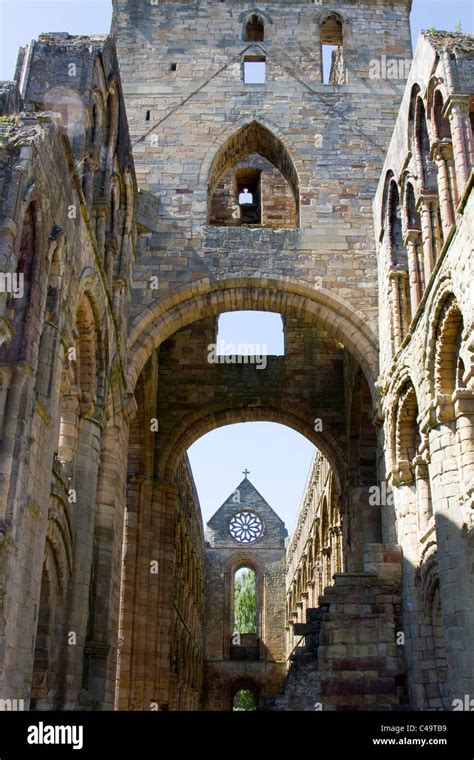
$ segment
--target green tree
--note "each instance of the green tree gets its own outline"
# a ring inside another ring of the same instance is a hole
[[[257,710],[254,695],[248,690],[241,690],[234,696],[233,707],[233,711],[253,711]]]
[[[247,568],[238,572],[235,577],[234,602],[234,633],[238,633],[243,634],[256,632],[256,582],[255,573],[251,570]]]

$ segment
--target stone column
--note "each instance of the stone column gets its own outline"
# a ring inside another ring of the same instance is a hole
[[[104,263],[107,281],[111,287],[113,278],[114,265],[114,261],[117,254],[118,248],[117,243],[116,236],[108,233],[105,238],[105,252]]]
[[[128,517],[133,521],[127,530],[124,585],[122,606],[123,612],[121,635],[124,640],[120,664],[118,709],[149,710],[152,703],[158,703],[160,709],[167,709],[169,705],[171,640],[173,619],[175,540],[177,487],[173,484],[139,477],[140,483],[135,479],[130,485],[135,492],[131,494],[134,503],[139,503],[139,510]]]
[[[472,648],[472,640],[474,636],[474,611],[472,606],[473,590],[471,569],[472,557],[467,549],[463,524],[465,513],[460,482],[459,451],[456,428],[459,420],[451,419],[430,429],[431,473],[433,508],[435,518],[439,583],[448,666],[448,681],[449,701],[474,693],[474,652]],[[436,421],[443,417],[443,411],[436,408],[434,412]]]
[[[75,634],[71,644],[69,639],[65,642],[66,684],[64,702],[64,709],[77,709],[82,679],[84,649],[89,611],[89,592],[91,573],[94,528],[96,512],[96,498],[100,453],[100,442],[101,430],[99,422],[89,414],[93,411],[82,408],[71,487],[76,492],[76,502],[72,503],[74,547],[74,568],[69,598],[66,636]]]
[[[421,218],[423,249],[423,265],[425,288],[428,285],[435,262],[437,249],[436,246],[436,241],[434,237],[434,229],[432,217],[432,202],[436,200],[436,196],[426,195],[422,195],[418,201],[417,210],[419,211]]]
[[[470,132],[469,117],[469,101],[468,97],[458,96],[451,96],[446,107],[446,112],[450,120],[453,143],[453,151],[458,183],[458,191],[461,196],[468,182],[471,168],[469,164],[471,158],[470,154],[471,146],[466,139],[466,135]]]
[[[411,313],[412,317],[416,314],[422,295],[422,283],[420,280],[420,275],[421,263],[419,259],[418,253],[421,241],[421,231],[412,229],[406,233],[403,243],[407,249],[408,257],[408,263],[409,285]]]
[[[102,261],[104,261],[105,253],[106,225],[106,213],[105,203],[96,204],[96,238],[98,250]]]
[[[454,222],[454,199],[451,195],[451,183],[448,169],[447,148],[442,142],[437,142],[433,148],[433,156],[436,162],[438,173],[438,183],[439,199],[442,223],[445,239],[448,234]]]
[[[421,536],[425,535],[429,527],[430,520],[432,516],[432,505],[428,462],[425,456],[418,454],[414,461],[416,494],[417,500],[418,531]]]
[[[472,390],[468,389],[457,389],[453,395],[454,407],[454,413],[456,421],[456,432],[461,492],[467,502],[468,509],[474,495],[474,394]]]
[[[129,428],[125,421],[119,429],[111,421],[105,430],[103,437],[97,495],[97,514],[94,531],[94,557],[95,579],[86,646],[84,667],[86,668],[87,680],[85,686],[94,705],[100,709],[113,709],[115,696],[121,576],[122,564],[122,548],[125,506],[124,501],[127,460],[128,434]]]
[[[94,184],[95,162],[93,157],[89,155],[85,158],[84,165],[84,172],[83,191],[85,198],[86,203],[89,209],[92,207],[93,199]]]
[[[390,290],[390,315],[392,322],[392,332],[394,344],[394,352],[398,351],[403,340],[403,335],[401,315],[398,272],[394,270],[389,272]]]

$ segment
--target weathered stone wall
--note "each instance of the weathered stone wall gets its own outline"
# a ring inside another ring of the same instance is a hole
[[[342,549],[346,571],[327,592],[330,610],[319,631],[298,629],[320,647],[324,662],[304,675],[331,709],[394,707],[401,702],[405,666],[410,707],[441,709],[474,690],[473,443],[472,249],[473,245],[472,36],[440,33],[422,36],[403,96],[411,49],[407,2],[338,2],[330,12],[308,1],[272,0],[262,5],[263,40],[243,40],[249,11],[235,2],[147,2],[115,0],[113,24],[119,55],[111,38],[46,34],[20,52],[13,86],[3,87],[0,132],[0,362],[1,696],[29,700],[35,708],[228,709],[235,689],[252,683],[262,704],[280,691],[285,672],[284,629],[296,602],[301,615],[321,547],[324,585],[333,575],[331,542],[314,543],[317,513],[303,511],[289,561],[295,593],[285,614],[283,535],[274,546],[256,545],[240,555],[224,542],[208,550],[206,573],[212,581],[204,656],[203,540],[197,499],[184,456],[188,445],[206,432],[228,422],[264,419],[289,424],[318,445],[328,469],[325,486],[341,493]],[[268,358],[268,368],[207,362],[218,314],[242,308],[280,312],[286,327],[287,356]],[[231,632],[221,575],[251,557],[268,569],[260,661],[248,665],[224,659]],[[276,201],[259,228],[209,224],[213,192],[234,168],[264,170],[264,196]],[[321,45],[330,31],[338,48],[331,85],[321,83]],[[266,58],[266,84],[243,83],[244,56]],[[286,710],[313,698],[298,679]],[[403,551],[402,614],[399,621],[398,544]],[[322,509],[320,533],[341,524]],[[402,106],[383,169],[382,165],[402,97]],[[395,655],[394,632],[404,635]],[[291,225],[284,224],[291,196]],[[375,193],[375,236],[371,205]]]
[[[473,690],[474,663],[472,659],[473,611],[472,534],[474,460],[473,411],[473,255],[474,244],[472,180],[474,153],[468,89],[474,51],[472,36],[438,34],[421,36],[375,202],[375,225],[379,248],[381,379],[387,481],[392,491],[381,503],[385,539],[400,544],[404,552],[403,593],[403,618],[411,704],[418,708],[449,709],[454,700]]]
[[[17,83],[13,81],[4,81],[0,83],[0,116],[6,116],[12,114],[18,114],[21,109],[21,98]]]
[[[55,708],[111,704],[117,642],[118,594],[123,512],[124,474],[119,455],[127,448],[127,430],[124,391],[126,300],[134,236],[132,224],[134,175],[126,129],[107,138],[113,148],[94,172],[100,175],[101,193],[89,196],[86,163],[79,162],[74,135],[75,113],[61,120],[52,113],[27,113],[4,125],[1,150],[2,221],[0,258],[2,273],[24,278],[22,298],[7,290],[0,294],[2,316],[1,377],[1,490],[3,546],[2,553],[2,695],[30,700],[33,708]],[[24,103],[40,112],[57,104],[48,101],[51,86],[65,79],[65,58],[84,64],[81,76],[69,82],[85,120],[77,129],[88,141],[93,91],[105,106],[112,60],[111,45],[62,37],[56,58],[54,41],[32,45],[23,78]],[[108,268],[105,246],[95,223],[95,199],[102,205],[104,217],[110,215],[113,165],[122,192],[117,196],[107,249],[116,251],[116,264]],[[96,140],[105,140],[106,129],[95,123]],[[117,156],[128,157],[128,166],[121,165]],[[69,49],[65,57],[59,51],[63,44]]]
[[[317,607],[319,598],[323,594],[326,587],[332,585],[334,573],[342,573],[344,566],[342,532],[340,508],[340,496],[334,474],[328,462],[317,450],[312,462],[295,529],[287,548],[286,561],[286,583],[287,593],[286,612],[287,650],[289,655],[298,642],[298,638],[294,633],[294,624],[306,622],[306,610]]]
[[[407,701],[403,647],[399,646],[401,604],[400,589],[401,567],[401,552],[400,547],[366,544],[363,573],[335,573],[333,586],[326,588],[317,608],[307,608],[304,622],[295,625],[295,633],[301,638],[300,644],[292,653],[284,692],[275,699],[268,700],[266,707],[271,710],[328,711],[363,710],[399,710]]]
[[[249,276],[258,288],[263,278],[305,282],[319,299],[330,293],[338,296],[375,331],[377,316],[376,262],[371,219],[371,202],[403,89],[404,80],[370,79],[370,62],[386,55],[409,60],[411,53],[407,3],[337,3],[333,8],[343,16],[347,85],[322,85],[318,28],[325,10],[307,2],[265,2],[265,41],[259,44],[267,55],[267,81],[265,85],[242,83],[242,55],[249,45],[241,38],[246,9],[232,2],[191,4],[162,2],[156,5],[126,0],[114,3],[113,31],[116,35],[139,184],[162,198],[155,232],[143,239],[135,275],[133,342],[147,331],[150,313],[167,294],[191,282]],[[250,147],[275,162],[297,185],[300,202],[298,230],[283,233],[245,229],[222,229],[208,226],[209,191],[215,165],[225,168],[225,157],[243,157]],[[159,277],[158,289],[150,289],[150,277]],[[256,122],[259,126],[250,142],[248,129]],[[234,249],[237,238],[246,254]]]

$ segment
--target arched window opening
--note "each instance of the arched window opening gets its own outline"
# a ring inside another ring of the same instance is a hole
[[[409,150],[412,151],[414,142],[416,135],[415,136],[416,114],[418,97],[420,93],[420,88],[416,83],[412,89],[410,103],[408,118],[408,140]]]
[[[449,119],[444,114],[444,103],[442,94],[439,89],[435,91],[434,100],[434,104],[433,108],[436,136],[438,140],[451,140],[451,129]]]
[[[222,226],[263,226],[275,228],[296,228],[296,206],[290,186],[281,173],[271,162],[257,154],[253,154],[246,160],[241,162],[227,172],[217,186],[212,202],[210,223]]]
[[[413,480],[413,470],[414,466],[413,462],[421,444],[421,437],[418,424],[418,405],[415,391],[412,383],[407,383],[400,395],[397,408],[395,430],[395,455],[397,468],[401,473],[401,477],[405,482]]]
[[[407,261],[406,250],[403,244],[403,237],[400,200],[398,188],[396,182],[392,181],[389,192],[389,237],[391,253],[392,266],[407,269]]]
[[[257,704],[255,696],[251,690],[245,689],[241,689],[234,694],[232,710],[235,711],[257,711]]]
[[[242,567],[235,573],[234,580],[234,632],[238,634],[255,634],[257,630],[256,626],[257,624],[256,617],[257,613],[256,602],[256,576],[254,571],[250,568],[246,567]]]
[[[417,208],[415,192],[412,183],[408,183],[406,189],[406,212],[407,226],[409,230],[414,230],[421,231],[421,219],[420,214]]]
[[[260,42],[264,41],[265,32],[264,23],[262,19],[256,14],[252,14],[248,20],[245,27],[245,41],[252,42]]]
[[[449,297],[444,306],[440,316],[436,333],[435,385],[436,393],[445,396],[451,396],[457,388],[465,388],[464,375],[464,363],[461,357],[462,336],[464,328],[463,316],[454,297]]]
[[[224,144],[215,159],[211,171],[209,183],[209,224],[219,226],[262,226],[277,229],[294,229],[298,226],[299,208],[299,188],[297,174],[290,157],[281,142],[265,128],[255,122],[240,131]],[[242,202],[241,194],[246,190],[252,197],[252,202]]]
[[[241,567],[234,573],[233,594],[233,631],[230,652],[230,660],[254,660],[259,659],[258,616],[257,581],[255,571],[248,567]]]
[[[449,120],[444,114],[444,100],[441,92],[438,88],[434,95],[433,113],[434,117],[434,128],[436,140],[434,152],[438,173],[438,188],[440,207],[440,232],[446,237],[455,220],[457,204],[459,200],[456,175],[456,171],[453,151],[451,127]]]
[[[424,190],[436,190],[436,175],[434,162],[430,158],[430,141],[427,124],[426,112],[422,98],[418,97],[417,102],[415,135],[416,133],[416,149],[421,170],[422,184]]]
[[[343,84],[345,80],[343,49],[343,28],[342,19],[335,13],[329,13],[324,16],[320,26],[321,51],[322,69],[322,80],[324,84]]]
[[[390,293],[392,322],[391,320],[393,348],[397,351],[408,331],[412,318],[409,288],[407,250],[403,244],[402,212],[397,184],[393,178],[389,186],[387,204],[388,243],[390,266]]]
[[[406,234],[405,242],[407,247],[409,279],[411,314],[415,314],[421,300],[424,288],[423,245],[422,237],[421,216],[417,208],[416,198],[414,188],[412,183],[408,181],[405,191],[405,212]]]
[[[95,145],[96,141],[98,137],[98,125],[99,127],[98,121],[99,119],[98,106],[96,102],[94,102],[92,107],[92,111],[91,124],[89,136],[89,141],[91,145]]]

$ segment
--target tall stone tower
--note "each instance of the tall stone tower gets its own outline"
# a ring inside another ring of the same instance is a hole
[[[160,551],[172,557],[172,532],[178,463],[189,445],[211,429],[234,422],[265,420],[290,425],[316,444],[335,472],[344,515],[343,540],[348,571],[362,571],[364,544],[382,542],[380,509],[369,501],[369,487],[378,482],[377,463],[382,461],[382,447],[373,425],[378,371],[378,298],[376,248],[373,233],[372,202],[406,80],[386,77],[382,66],[394,59],[397,73],[405,74],[411,53],[408,1],[316,4],[309,0],[250,3],[231,0],[202,2],[115,0],[112,29],[115,36],[139,190],[137,206],[138,241],[129,308],[127,386],[137,406],[160,421],[153,450],[145,449],[136,475],[153,478],[153,488],[139,507],[144,522],[159,515],[163,527],[154,552],[138,534],[144,568]],[[216,340],[216,322],[220,313],[248,309],[277,312],[283,319],[287,351],[285,357],[271,357],[264,373],[248,366],[209,364],[207,348]],[[160,621],[163,658],[158,684],[150,678],[149,693],[160,703],[168,703],[166,656],[172,633],[166,617]],[[170,604],[173,581],[172,565],[160,563],[161,604]],[[133,440],[148,441],[147,419],[137,415],[132,424]],[[326,50],[333,50],[331,72],[323,71]],[[153,656],[153,643],[146,643],[147,656]],[[241,203],[246,189],[252,203]],[[132,628],[143,626],[137,615]]]
[[[282,689],[286,673],[285,624],[285,540],[287,533],[283,522],[246,476],[207,524],[205,584],[205,681],[204,710],[228,710],[236,693],[243,689],[251,691],[257,703],[277,695]],[[256,601],[254,630],[240,633],[236,624],[235,603],[235,577],[244,568],[254,573]]]
[[[132,313],[137,319],[151,299],[196,280],[245,276],[298,281],[319,292],[343,299],[375,334],[377,321],[377,279],[371,203],[406,80],[383,75],[383,62],[395,60],[402,77],[412,56],[409,22],[410,0],[316,3],[309,0],[250,3],[230,0],[193,3],[181,1],[114,0],[113,22],[139,186],[159,197],[159,210],[142,247]],[[237,199],[245,184],[254,190],[256,210],[239,208]],[[323,82],[323,52],[328,45],[335,48],[330,83]],[[149,280],[154,274],[159,280],[157,293],[150,293]],[[361,351],[358,362],[367,360]]]

